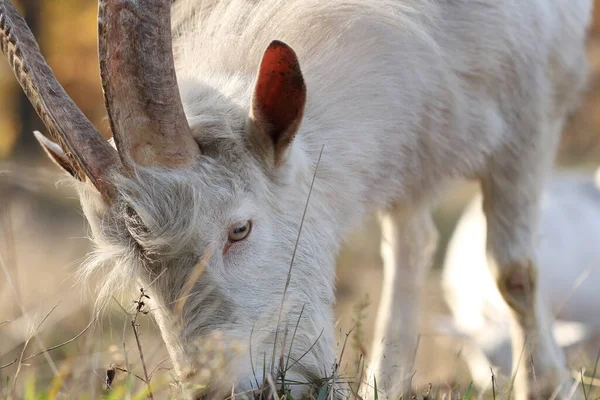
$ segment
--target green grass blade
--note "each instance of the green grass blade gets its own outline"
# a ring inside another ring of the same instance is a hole
[[[470,399],[472,395],[473,381],[471,381],[468,386],[463,396],[463,400],[468,400]]]
[[[327,395],[328,384],[326,382],[319,390],[317,400],[325,400]]]

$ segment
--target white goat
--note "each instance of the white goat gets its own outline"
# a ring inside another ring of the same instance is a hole
[[[598,243],[600,236],[600,182],[588,174],[570,173],[555,177],[542,196],[539,235],[534,248],[539,270],[538,288],[540,303],[538,309],[550,322],[557,318],[552,328],[559,345],[567,346],[600,333],[600,312],[597,306],[600,302],[600,247]],[[466,208],[458,223],[447,250],[442,278],[445,296],[453,317],[458,332],[467,335],[462,352],[476,385],[482,388],[490,388],[491,379],[490,367],[495,367],[496,376],[509,378],[512,359],[510,343],[510,311],[497,288],[487,263],[486,252],[486,222],[482,207],[482,197],[477,195]]]
[[[275,361],[292,346],[286,379],[309,382],[331,374],[335,360],[333,318],[335,256],[345,235],[369,213],[382,210],[385,279],[368,383],[376,376],[379,388],[392,399],[407,391],[416,339],[417,299],[436,240],[429,210],[444,187],[455,178],[479,178],[484,189],[489,223],[488,246],[498,286],[514,313],[513,349],[533,344],[520,365],[515,387],[518,399],[544,397],[568,376],[563,355],[546,328],[547,322],[538,311],[534,242],[541,186],[552,163],[565,115],[575,107],[587,73],[584,43],[592,0],[282,0],[178,1],[171,20],[169,0],[101,0],[99,35],[100,67],[115,148],[106,143],[66,95],[46,65],[27,27],[7,0],[0,0],[2,46],[18,79],[58,144],[37,135],[52,158],[85,184],[80,185],[81,201],[97,248],[84,268],[86,273],[101,272],[105,280],[104,295],[137,280],[150,293],[156,319],[181,379],[191,376],[199,369],[200,340],[219,330],[227,343],[252,344],[226,373],[241,391],[264,379],[263,371],[280,379],[282,372]],[[284,334],[300,321],[296,335]],[[373,390],[364,384],[365,396],[373,396]],[[306,389],[295,384],[293,394]],[[535,365],[535,386],[530,366]]]

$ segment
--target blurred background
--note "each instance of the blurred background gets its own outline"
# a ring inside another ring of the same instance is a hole
[[[63,175],[46,157],[32,135],[33,130],[46,131],[5,62],[0,58],[0,197],[0,367],[20,356],[24,344],[41,321],[53,309],[38,330],[39,335],[29,342],[25,355],[34,354],[37,350],[64,342],[80,333],[92,319],[93,287],[85,288],[74,281],[74,272],[90,248],[87,237],[87,226],[74,191],[60,182]],[[108,138],[109,129],[100,86],[96,42],[96,0],[22,0],[15,2],[33,31],[47,60],[65,89],[96,127]],[[128,361],[135,372],[141,371],[126,314],[115,303],[102,317],[100,321],[76,340],[50,354],[36,357],[21,368],[18,387],[35,380],[40,387],[47,387],[55,375],[68,376],[66,388],[76,394],[78,387],[85,387],[91,398],[101,391],[106,369],[112,362],[124,363],[123,342],[129,350]],[[347,360],[354,360],[359,352],[369,350],[378,301],[381,276],[381,261],[379,255],[379,233],[375,220],[368,220],[363,230],[357,231],[338,258],[338,304],[336,309],[341,337],[359,320],[359,328],[354,330],[347,352]],[[418,385],[468,383],[465,367],[459,358],[459,345],[451,338],[436,334],[427,323],[428,313],[447,313],[439,285],[439,274],[446,244],[460,212],[477,188],[474,183],[460,183],[448,193],[434,214],[440,233],[440,244],[423,297],[425,304],[415,380]],[[569,120],[557,160],[559,168],[594,170],[600,163],[600,1],[596,0],[595,23],[588,45],[592,70],[588,90],[578,113]],[[152,368],[165,359],[166,353],[151,317],[139,319],[148,366]],[[0,370],[0,382],[10,384],[16,372],[16,364]],[[157,370],[168,375],[171,364],[168,360],[161,363]],[[123,307],[131,309],[133,295]]]

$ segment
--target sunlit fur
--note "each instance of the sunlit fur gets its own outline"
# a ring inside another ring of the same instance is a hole
[[[540,231],[536,244],[536,253],[539,269],[539,292],[542,300],[540,310],[558,320],[550,327],[562,348],[592,337],[598,338],[600,332],[597,305],[600,300],[600,248],[597,241],[600,236],[600,183],[589,174],[579,173],[569,173],[555,176],[544,192],[540,222]],[[466,336],[461,345],[462,353],[476,385],[481,389],[491,389],[490,367],[494,367],[498,388],[510,383],[510,371],[512,359],[510,343],[510,312],[497,288],[488,267],[485,252],[485,238],[486,222],[481,206],[481,196],[477,196],[465,209],[450,242],[445,261],[442,281],[445,291],[445,296],[453,316],[453,324],[440,319],[442,330],[454,325],[457,333]]]
[[[177,74],[185,111],[203,154],[194,168],[183,170],[139,169],[133,178],[117,177],[116,184],[120,195],[116,203],[108,209],[93,190],[82,189],[82,201],[96,247],[84,269],[86,275],[99,273],[104,282],[103,295],[136,282],[146,287],[163,337],[180,375],[187,376],[197,370],[195,342],[212,330],[223,330],[227,339],[252,347],[230,368],[239,391],[261,382],[264,361],[269,372],[272,358],[288,352],[272,349],[278,315],[292,257],[296,253],[278,338],[290,344],[293,330],[304,307],[290,357],[293,361],[316,344],[286,375],[292,380],[308,380],[330,376],[334,368],[335,343],[333,311],[336,254],[345,235],[369,213],[382,210],[389,241],[384,246],[388,310],[381,310],[369,374],[377,374],[381,395],[396,398],[408,381],[416,334],[417,291],[422,283],[435,235],[428,213],[440,191],[454,178],[478,178],[496,189],[489,202],[498,200],[489,212],[494,221],[516,221],[515,227],[496,223],[491,238],[500,277],[511,279],[509,266],[535,264],[531,241],[535,231],[539,189],[552,163],[564,116],[574,107],[587,72],[583,43],[592,0],[465,0],[443,1],[413,0],[336,0],[196,1],[180,0],[175,6],[173,20]],[[283,40],[297,52],[308,95],[303,121],[280,166],[273,166],[272,151],[255,139],[249,118],[251,97],[260,57],[273,39]],[[519,347],[525,336],[542,338],[533,353],[539,378],[565,376],[564,361],[548,333],[539,330],[535,318],[514,331],[513,342]],[[206,253],[213,254],[178,315],[176,305],[189,276]],[[223,253],[230,226],[250,219],[254,222],[250,236]],[[321,148],[323,153],[301,233],[300,223]],[[520,400],[531,390],[525,378],[515,381]],[[535,315],[531,306],[524,305],[526,315]],[[295,385],[295,393],[306,388]]]

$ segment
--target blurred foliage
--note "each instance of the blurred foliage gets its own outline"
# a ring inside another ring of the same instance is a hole
[[[96,25],[97,11],[97,2],[92,0],[65,0],[55,1],[33,0],[13,1],[29,23],[33,16],[35,24],[31,26],[43,53],[58,79],[68,93],[92,122],[106,137],[110,136],[103,103],[97,56],[97,29]],[[42,153],[32,138],[31,131],[36,128],[44,132],[45,128],[25,98],[8,65],[4,60],[0,60],[0,159],[8,158],[22,142],[22,154],[29,157],[39,157]]]
[[[106,137],[110,137],[110,131],[103,102],[97,58],[96,28],[97,4],[96,0],[64,0],[56,1],[34,0],[13,0],[21,12],[36,25],[32,27],[44,54],[58,79],[89,119]],[[600,142],[598,138],[600,123],[600,94],[599,87],[600,55],[600,0],[596,0],[595,19],[590,49],[593,73],[590,80],[589,90],[583,105],[576,115],[570,119],[563,137],[559,161],[568,164],[580,164],[588,160],[594,163],[600,160]],[[15,156],[23,156],[30,160],[39,157],[42,153],[33,139],[31,131],[35,129],[46,131],[25,98],[6,62],[0,59],[0,160]]]

